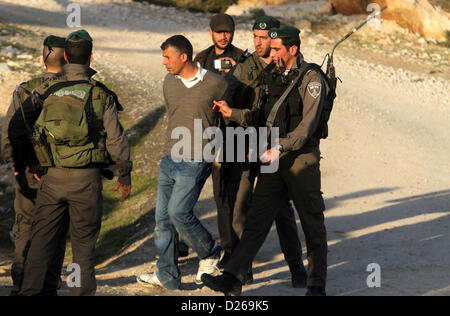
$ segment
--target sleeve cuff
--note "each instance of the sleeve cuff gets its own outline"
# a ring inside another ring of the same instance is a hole
[[[118,182],[121,184],[130,186],[131,184],[131,173],[127,173],[129,174],[119,174],[118,178]]]
[[[131,175],[132,167],[133,165],[131,161],[126,161],[118,164],[117,163],[118,173],[118,181],[122,184],[127,185],[131,185]]]
[[[283,152],[291,151],[292,150],[292,146],[290,146],[290,144],[287,138],[280,138],[279,143],[280,144],[283,146]]]
[[[240,122],[241,112],[242,110],[234,108],[232,108],[232,113],[231,111],[230,119],[234,121],[235,122],[239,123]]]

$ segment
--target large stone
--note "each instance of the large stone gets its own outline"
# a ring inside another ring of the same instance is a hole
[[[0,50],[0,55],[7,56],[5,57],[10,57],[10,58],[19,53],[19,50],[11,46],[9,46]]]
[[[382,19],[393,20],[402,27],[419,34],[429,40],[434,39],[441,42],[446,40],[446,32],[450,30],[450,18],[441,10],[432,6],[427,0],[328,0],[336,12],[346,15],[359,14],[368,14],[373,12],[367,9],[370,3],[377,3],[380,7],[388,6],[388,9],[383,12],[381,16]]]
[[[6,74],[11,72],[11,70],[7,63],[0,63],[0,75]]]

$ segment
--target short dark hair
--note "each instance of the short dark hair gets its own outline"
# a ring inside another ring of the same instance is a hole
[[[65,65],[66,63],[64,59],[64,48],[56,47],[51,48],[51,52],[49,47],[48,46],[44,46],[43,51],[43,56],[46,67],[57,68],[59,68]]]
[[[72,64],[80,64],[84,65],[87,64],[92,54],[92,50],[93,46],[91,41],[85,40],[74,41],[68,40],[65,50],[68,62]]]
[[[301,53],[300,52],[301,41],[299,37],[284,37],[280,39],[282,39],[282,43],[287,49],[288,50],[293,46],[298,46],[297,55]]]
[[[172,47],[176,49],[181,54],[186,54],[188,58],[189,61],[192,61],[193,57],[193,47],[189,40],[185,37],[181,35],[176,35],[169,38],[163,43],[162,42],[161,48],[164,52],[168,47]]]

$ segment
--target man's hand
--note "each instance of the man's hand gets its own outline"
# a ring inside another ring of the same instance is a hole
[[[30,171],[33,173],[33,176],[39,183],[41,180],[39,173],[39,167],[38,165],[34,165],[30,167]]]
[[[213,101],[214,103],[213,109],[215,112],[219,112],[222,113],[223,117],[228,118],[231,116],[232,110],[226,101]]]
[[[281,153],[278,149],[274,148],[271,148],[261,155],[260,160],[261,164],[264,165],[270,165],[278,159],[279,159],[280,153]]]
[[[121,203],[125,201],[130,195],[131,191],[131,185],[126,185],[122,184],[119,182],[117,182],[115,187],[113,191],[115,192],[118,191],[121,186],[122,188],[122,195],[120,201]]]
[[[233,67],[237,64],[235,60],[229,57],[222,57],[224,58],[219,58],[219,60],[227,60],[231,62],[232,67]],[[223,68],[219,69],[218,71],[228,73],[231,69],[232,68],[228,69],[221,69]]]

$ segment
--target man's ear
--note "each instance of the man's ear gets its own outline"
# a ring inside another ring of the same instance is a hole
[[[92,63],[93,59],[93,55],[92,53],[89,59],[89,64]]]
[[[209,31],[211,38],[213,36],[213,32],[211,28]]]
[[[45,60],[44,62],[44,57],[42,55],[42,62],[45,67],[46,67]]]
[[[180,58],[183,63],[186,63],[188,61],[188,57],[186,53],[184,53],[180,55]]]
[[[295,46],[291,46],[289,49],[290,54],[293,56],[297,56],[297,55],[299,51],[299,47],[298,47],[294,45]]]
[[[64,53],[64,60],[65,60],[68,65],[69,63],[67,56],[65,51]]]

